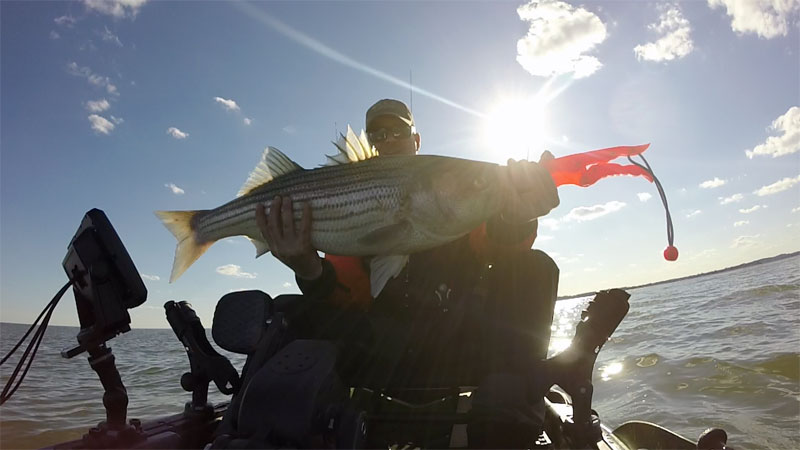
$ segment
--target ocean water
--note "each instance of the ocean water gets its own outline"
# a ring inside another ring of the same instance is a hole
[[[631,310],[599,355],[594,378],[594,406],[604,423],[613,427],[633,419],[654,422],[694,440],[706,427],[722,427],[729,433],[729,444],[736,448],[800,449],[800,255],[784,259],[702,277],[629,290]],[[0,448],[35,448],[77,438],[104,418],[101,384],[83,355],[69,360],[60,358],[60,350],[74,343],[78,328],[50,326],[25,381],[13,398],[0,408]],[[184,350],[171,330],[133,330],[110,342],[129,395],[128,417],[146,419],[180,412],[191,396],[180,388],[180,376],[190,368]],[[566,347],[588,298],[561,301],[557,304],[550,352]],[[0,354],[5,355],[28,327],[4,323],[0,327]],[[4,385],[13,369],[14,357],[0,369],[0,380]],[[240,368],[244,358],[218,350]],[[212,388],[209,400],[216,402],[227,398]],[[210,329],[211,317],[202,317],[204,325]]]

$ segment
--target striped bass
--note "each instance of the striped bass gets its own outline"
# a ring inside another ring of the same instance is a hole
[[[304,202],[309,202],[312,212],[311,247],[326,253],[345,256],[371,256],[371,293],[376,297],[390,277],[397,275],[405,265],[409,254],[432,248],[457,239],[498,213],[513,195],[513,189],[503,171],[506,167],[490,163],[433,155],[405,155],[376,157],[375,149],[369,145],[363,130],[359,137],[348,127],[347,135],[335,143],[340,154],[328,157],[330,164],[313,169],[304,169],[274,147],[265,148],[261,160],[235,199],[214,209],[189,211],[156,211],[157,215],[178,240],[170,281],[174,281],[216,241],[229,237],[243,235],[254,243],[258,257],[268,252],[269,248],[257,225],[255,211],[258,204],[264,204],[268,215],[271,202],[278,195],[292,198],[295,224],[300,222]]]

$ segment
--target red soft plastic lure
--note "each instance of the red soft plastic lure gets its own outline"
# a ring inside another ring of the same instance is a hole
[[[653,183],[653,176],[645,169],[636,165],[622,165],[608,162],[619,157],[639,155],[648,148],[649,144],[634,146],[621,146],[575,154],[541,162],[548,170],[557,186],[571,184],[586,187],[591,185],[603,178],[616,175],[625,175],[642,176]]]
[[[619,175],[641,176],[652,182],[656,183],[667,213],[668,231],[668,246],[663,253],[666,260],[673,261],[678,258],[678,249],[673,246],[672,225],[663,190],[649,167],[645,167],[637,164],[625,165],[609,162],[619,157],[629,157],[642,154],[649,146],[648,144],[633,146],[620,146],[597,150],[541,161],[542,165],[549,171],[556,185],[560,186],[570,184],[585,187],[592,185],[602,178]]]

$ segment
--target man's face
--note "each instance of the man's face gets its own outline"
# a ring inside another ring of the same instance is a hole
[[[367,131],[368,136],[375,135],[375,137],[370,137],[370,142],[376,149],[380,155],[415,155],[418,149],[420,139],[418,134],[412,132],[411,127],[398,117],[388,116],[379,116],[372,121]]]

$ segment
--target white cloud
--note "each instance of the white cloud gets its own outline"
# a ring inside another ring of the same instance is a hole
[[[694,260],[699,259],[711,257],[717,253],[717,249],[706,249],[696,254],[689,257],[690,260]]]
[[[166,187],[170,189],[174,194],[178,195],[182,195],[186,192],[185,191],[173,183],[169,183],[164,185]]]
[[[686,215],[686,218],[690,218],[700,214],[703,212],[700,210],[694,210]]]
[[[90,68],[78,66],[74,61],[67,64],[67,71],[72,75],[76,76],[89,77],[92,72]]]
[[[800,174],[796,177],[792,178],[787,177],[780,180],[774,183],[760,188],[753,193],[759,196],[763,196],[772,195],[789,189],[796,184],[800,182]]]
[[[282,285],[283,288],[287,288],[292,287],[292,284],[289,282],[284,282]]]
[[[54,30],[51,30],[49,35],[50,39],[55,40],[60,39],[60,34]]]
[[[189,133],[184,132],[175,127],[170,127],[167,129],[167,133],[176,139],[184,139],[189,136]]]
[[[781,133],[779,136],[771,136],[763,143],[756,146],[752,151],[748,150],[745,151],[747,157],[751,159],[755,156],[760,155],[772,155],[773,158],[794,153],[800,151],[800,107],[793,106],[783,115],[774,120],[768,129]]]
[[[739,193],[738,193],[726,198],[721,197],[717,198],[720,200],[720,204],[723,205],[741,201],[743,199],[743,195]]]
[[[91,128],[98,133],[109,135],[108,134],[115,129],[115,124],[103,117],[96,114],[92,114],[87,117],[91,124]]]
[[[114,17],[116,19],[129,18],[134,19],[141,8],[148,0],[82,0],[87,9],[96,12]]]
[[[575,78],[587,77],[601,68],[603,64],[595,57],[587,54],[606,39],[607,34],[606,27],[597,15],[582,8],[577,8],[565,2],[553,0],[532,0],[527,4],[521,6],[516,10],[520,18],[530,23],[527,35],[517,42],[517,62],[532,75],[543,77],[567,73],[572,73]]]
[[[754,212],[762,208],[766,208],[768,206],[764,205],[756,205],[752,207],[745,209],[739,209],[739,212],[745,214],[749,214]]]
[[[97,113],[98,112],[102,112],[110,108],[109,102],[105,98],[100,100],[92,101],[86,101],[86,108],[91,112]]]
[[[98,32],[101,37],[103,41],[112,43],[120,47],[124,46],[123,45],[118,37],[114,33],[109,30],[107,26],[104,26],[104,30],[99,32]]]
[[[69,28],[73,27],[74,25],[77,21],[74,17],[67,15],[66,15],[58,17],[54,19],[54,21],[57,25],[62,26]]]
[[[252,279],[256,278],[256,274],[244,272],[242,271],[240,266],[233,264],[229,264],[223,266],[217,267],[216,272],[220,274],[237,278],[245,278]]]
[[[638,199],[642,202],[646,202],[653,197],[652,196],[651,194],[646,192],[641,192],[643,193],[637,193],[637,195]]]
[[[554,236],[541,234],[537,234],[536,239],[537,243],[538,242],[548,241],[554,239]]]
[[[794,213],[800,211],[800,207],[796,207],[792,209],[791,212]]]
[[[95,86],[104,87],[109,94],[118,95],[117,87],[111,83],[109,78],[92,72],[92,70],[88,67],[81,67],[74,61],[67,64],[67,72],[72,75],[86,78],[89,83]]]
[[[716,177],[712,180],[708,180],[703,182],[699,184],[699,187],[702,188],[706,189],[719,187],[725,184],[727,182],[726,181]]]
[[[747,247],[752,246],[757,244],[757,238],[761,235],[757,234],[752,236],[740,236],[734,239],[734,242],[732,243],[731,248],[736,248]]]
[[[735,226],[733,227],[738,227],[743,226],[749,224],[749,221],[745,220],[741,220],[743,221],[738,221],[733,224]]]
[[[107,92],[114,95],[118,94],[116,86],[111,83],[109,77],[95,74],[91,74],[88,78],[88,82],[93,85],[100,87],[105,87]]]
[[[552,218],[543,218],[545,219],[540,219],[539,218],[538,223],[540,227],[544,227],[549,229],[552,231],[558,230],[559,228],[559,223],[558,219]]]
[[[112,122],[117,125],[122,123],[125,121],[121,118],[116,117],[112,115],[110,117]]]
[[[152,281],[159,281],[160,279],[160,277],[156,275],[154,275],[140,274],[141,278],[143,278]]]
[[[594,220],[610,213],[618,211],[627,205],[623,202],[616,201],[612,201],[601,205],[596,205],[589,207],[580,207],[572,209],[567,215],[563,217],[562,221],[587,221]]]
[[[583,256],[582,254],[580,255],[567,257],[565,256],[557,257],[559,265],[564,264],[572,264],[577,263],[581,261]]]
[[[792,21],[792,17],[800,8],[800,4],[795,0],[708,0],[709,6],[714,9],[722,6],[726,8],[728,16],[732,17],[731,24],[732,30],[739,33],[752,33],[767,39],[779,36],[786,36]]]
[[[222,105],[226,110],[231,111],[239,111],[240,109],[236,102],[234,100],[221,98],[222,97],[214,97],[214,100]]]
[[[93,52],[97,51],[97,47],[96,46],[92,40],[87,40],[79,46],[79,50],[84,51],[89,51]]]
[[[246,117],[243,121],[245,125],[251,125],[252,121],[251,119]]]
[[[656,62],[669,61],[682,58],[691,53],[694,47],[690,34],[691,28],[688,20],[684,18],[678,5],[674,4],[660,7],[662,11],[658,23],[648,25],[649,29],[659,34],[657,41],[635,46],[634,52],[638,60],[652,61]]]
[[[287,125],[282,128],[282,129],[285,133],[290,134],[295,134],[297,131],[296,127],[295,127],[291,125]]]

